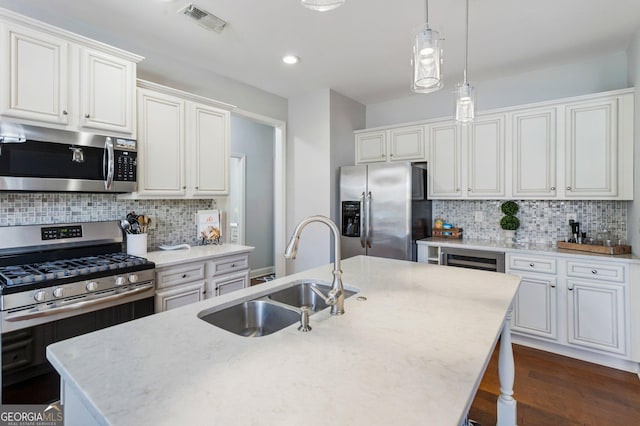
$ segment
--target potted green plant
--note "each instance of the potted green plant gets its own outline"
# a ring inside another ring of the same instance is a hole
[[[520,225],[520,221],[515,215],[519,210],[518,204],[514,201],[509,200],[502,203],[501,208],[502,213],[506,215],[500,220],[500,225],[503,231],[503,235],[505,240],[509,242],[515,241],[515,233]]]

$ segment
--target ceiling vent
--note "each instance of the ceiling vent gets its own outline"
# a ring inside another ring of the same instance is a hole
[[[212,30],[220,33],[224,29],[227,24],[227,22],[214,15],[211,13],[199,8],[193,4],[189,4],[178,12],[183,14],[193,19],[202,27],[208,30]]]

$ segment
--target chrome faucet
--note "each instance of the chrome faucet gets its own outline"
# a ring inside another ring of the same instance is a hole
[[[324,299],[325,303],[331,306],[331,315],[339,315],[344,314],[344,303],[345,295],[342,281],[340,241],[340,231],[333,221],[327,217],[320,215],[314,215],[304,219],[297,225],[284,253],[284,258],[295,259],[296,257],[301,233],[305,226],[313,222],[318,222],[326,224],[332,232],[334,240],[334,262],[333,279],[331,289],[326,297],[317,287],[311,286],[312,290]]]

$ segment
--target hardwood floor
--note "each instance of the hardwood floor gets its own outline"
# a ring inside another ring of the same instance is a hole
[[[517,421],[519,426],[570,426],[578,425],[601,426],[640,425],[640,378],[634,374],[549,353],[514,344],[515,372],[514,396],[517,401]],[[473,403],[468,417],[485,426],[496,424],[496,403],[499,392],[497,349],[494,353]]]

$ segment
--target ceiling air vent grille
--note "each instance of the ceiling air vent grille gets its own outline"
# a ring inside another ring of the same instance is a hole
[[[202,27],[208,30],[212,30],[220,33],[224,29],[227,24],[227,22],[223,20],[209,12],[199,8],[193,4],[189,4],[178,12],[183,14],[193,19]]]

